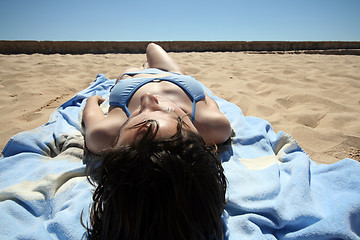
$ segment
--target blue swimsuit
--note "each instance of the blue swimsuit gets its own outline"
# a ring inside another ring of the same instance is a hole
[[[129,118],[131,114],[128,108],[128,105],[131,98],[138,89],[148,83],[154,81],[167,81],[175,84],[181,88],[189,97],[193,104],[192,111],[191,120],[194,121],[195,115],[195,109],[196,103],[200,100],[205,98],[205,94],[203,89],[201,85],[196,79],[191,76],[177,74],[173,72],[173,75],[163,77],[151,78],[133,78],[120,80],[113,88],[111,91],[109,100],[110,106],[117,106],[122,108]],[[123,74],[133,76],[140,73],[153,74],[164,73],[165,71],[153,68],[152,68],[137,72],[131,72]]]

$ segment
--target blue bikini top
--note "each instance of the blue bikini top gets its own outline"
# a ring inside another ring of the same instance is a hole
[[[205,98],[205,94],[203,89],[200,83],[194,78],[192,76],[182,75],[175,73],[171,75],[163,77],[149,78],[134,78],[119,80],[117,84],[113,88],[110,93],[109,102],[110,106],[117,106],[122,108],[129,118],[131,114],[128,108],[129,101],[136,91],[147,83],[155,81],[167,81],[175,84],[181,88],[188,96],[193,103],[191,121],[194,121],[195,115],[195,109],[196,103],[200,100]],[[166,72],[155,68],[151,68],[142,71],[125,73],[124,75],[128,75],[133,76],[140,73],[153,74],[162,73]]]

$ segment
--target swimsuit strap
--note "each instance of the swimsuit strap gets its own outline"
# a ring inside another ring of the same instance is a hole
[[[193,100],[193,104],[191,118],[191,122],[194,122],[195,117],[196,103],[198,102],[194,101]]]

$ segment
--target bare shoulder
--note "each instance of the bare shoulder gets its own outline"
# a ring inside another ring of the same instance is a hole
[[[86,142],[86,146],[92,153],[98,154],[106,150],[115,146],[117,142],[119,136],[119,132],[121,128],[121,122],[117,119],[109,115],[108,117],[97,123],[91,128],[86,130],[86,136],[85,138]]]
[[[226,117],[220,110],[216,102],[208,96],[206,94],[206,98],[203,100],[198,102],[196,108],[195,121],[194,123],[200,134],[204,139],[208,143],[213,143],[220,144],[226,141],[231,135],[231,126],[229,121]]]

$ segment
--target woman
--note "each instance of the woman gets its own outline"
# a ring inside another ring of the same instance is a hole
[[[91,217],[91,226],[88,230],[90,239],[206,239],[221,236],[221,216],[225,203],[226,180],[221,166],[211,149],[216,149],[216,145],[227,141],[231,134],[231,127],[228,120],[220,111],[215,101],[209,98],[195,79],[185,75],[176,62],[158,45],[151,43],[146,49],[147,63],[141,69],[130,69],[120,76],[110,95],[110,107],[106,118],[99,106],[105,100],[98,96],[89,97],[83,115],[86,132],[86,146],[92,153],[100,155],[102,160],[100,168],[90,167],[90,174],[95,180],[97,187],[94,193]]]

